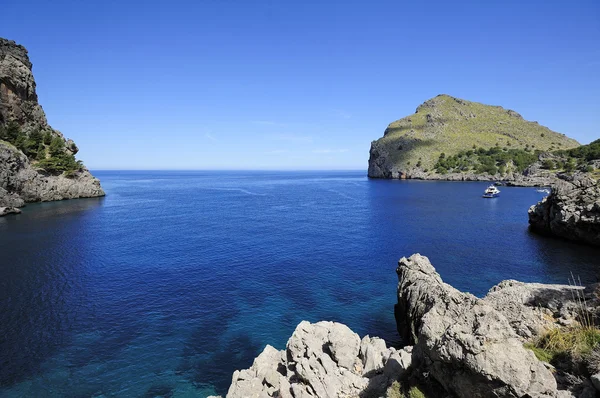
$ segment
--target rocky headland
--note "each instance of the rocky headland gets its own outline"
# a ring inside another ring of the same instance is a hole
[[[419,105],[414,114],[391,123],[386,129],[382,137],[371,143],[368,174],[372,178],[413,179],[463,181],[507,181],[513,185],[532,186],[547,186],[553,183],[556,173],[546,167],[549,163],[544,163],[550,152],[575,148],[579,146],[578,142],[537,123],[525,120],[520,114],[512,110],[464,100],[446,95],[439,95]],[[556,163],[557,169],[565,165]]]
[[[600,339],[580,355],[568,350],[567,355],[543,356],[551,350],[542,344],[548,333],[573,333],[581,329],[598,338],[600,334],[590,322],[596,319],[599,303],[596,286],[550,285],[505,281],[492,288],[486,297],[480,298],[459,291],[444,282],[426,257],[417,254],[399,261],[397,301],[395,312],[398,330],[404,343],[403,347],[388,347],[381,338],[366,336],[361,338],[344,325],[332,322],[300,323],[282,352],[268,345],[250,368],[234,372],[227,398],[256,397],[320,398],[347,397],[469,397],[595,397],[600,389]],[[585,313],[581,313],[583,300],[586,304]]]
[[[549,196],[529,209],[529,223],[532,230],[543,234],[561,237],[566,239],[586,243],[600,247],[600,185],[598,181],[585,174],[576,174],[572,176],[565,176],[553,184],[553,189]]]
[[[77,146],[48,124],[45,113],[38,101],[32,67],[26,48],[12,41],[0,38],[0,216],[19,212],[17,208],[24,206],[26,202],[49,201],[76,198],[104,196],[100,182],[74,157],[78,150]]]

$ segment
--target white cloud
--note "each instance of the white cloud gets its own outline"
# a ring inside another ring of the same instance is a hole
[[[218,139],[213,136],[209,133],[207,133],[206,132],[205,137],[208,139],[214,142],[218,142]]]

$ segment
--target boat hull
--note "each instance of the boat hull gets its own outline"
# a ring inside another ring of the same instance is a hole
[[[486,198],[495,198],[500,196],[500,194],[485,194],[481,197]]]

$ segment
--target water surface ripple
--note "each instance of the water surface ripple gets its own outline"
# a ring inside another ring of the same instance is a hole
[[[22,215],[0,218],[0,397],[174,396],[179,397],[225,393],[234,368],[248,367],[267,342],[281,349],[299,321],[335,320],[346,323],[358,333],[382,336],[391,343],[397,342],[393,313],[396,284],[395,268],[398,258],[417,252],[428,255],[446,282],[480,296],[503,279],[544,282],[566,283],[571,270],[585,282],[596,281],[599,250],[535,235],[527,229],[527,208],[543,196],[531,188],[502,188],[502,197],[488,201],[480,198],[486,183],[463,183],[367,180],[364,172],[96,172],[108,195],[104,198],[27,205]]]

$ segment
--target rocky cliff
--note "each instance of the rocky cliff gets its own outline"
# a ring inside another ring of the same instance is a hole
[[[523,157],[533,156],[536,151],[549,151],[573,148],[579,145],[576,141],[536,123],[527,121],[517,112],[497,106],[491,106],[464,100],[446,95],[440,95],[421,104],[414,114],[391,123],[384,132],[384,136],[371,144],[368,175],[373,178],[406,178],[462,180],[489,180],[494,179],[513,180],[523,178]],[[436,167],[439,160],[447,159],[452,156],[460,156],[442,167]],[[533,175],[527,177],[527,185],[543,185],[533,181]],[[499,153],[482,153],[481,150],[495,149]]]
[[[227,398],[256,397],[322,398],[345,397],[466,397],[470,398],[499,397],[594,397],[600,390],[600,367],[597,363],[571,373],[539,360],[526,343],[564,325],[574,325],[581,321],[579,309],[584,298],[590,309],[586,316],[596,317],[599,304],[596,288],[562,285],[529,284],[510,280],[493,287],[485,298],[481,299],[445,284],[426,257],[416,254],[408,258],[402,258],[398,264],[398,300],[395,308],[398,330],[406,346],[399,348],[386,347],[385,342],[379,338],[366,336],[362,339],[344,325],[332,322],[300,323],[282,352],[268,345],[249,369],[234,372]]]
[[[44,112],[38,101],[31,63],[26,49],[12,41],[0,38],[0,209],[0,213],[16,212],[14,208],[23,206],[27,202],[60,200],[74,198],[103,196],[104,192],[99,183],[81,163],[75,160],[74,156],[79,150],[73,141],[65,139],[61,133],[49,126]]]
[[[531,229],[543,234],[556,236],[593,245],[600,246],[600,185],[598,181],[582,174],[576,174],[572,176],[563,176],[563,180],[558,181],[554,186],[551,194],[529,209],[529,222]]]

